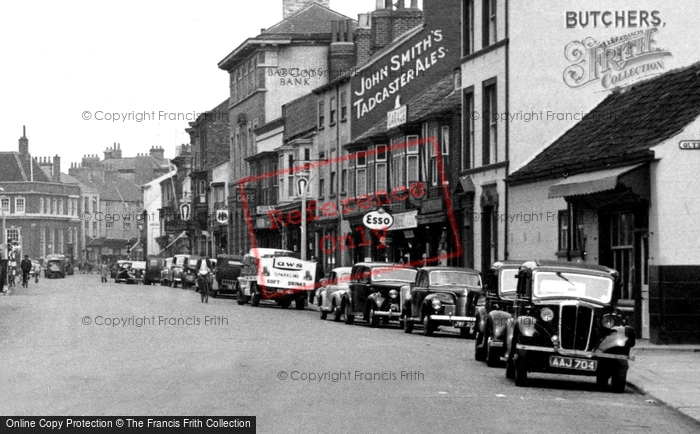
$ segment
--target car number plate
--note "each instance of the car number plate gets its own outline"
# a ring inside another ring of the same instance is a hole
[[[597,368],[597,361],[593,360],[583,359],[578,359],[565,357],[551,356],[550,359],[550,366],[554,367],[570,369],[588,371],[595,371]]]

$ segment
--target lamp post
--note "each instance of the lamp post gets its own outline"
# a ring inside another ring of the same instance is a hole
[[[0,252],[0,267],[2,267],[0,270],[0,278],[2,278],[2,284],[0,284],[0,290],[3,290],[7,277],[7,259],[4,258],[8,254],[7,243],[6,218],[4,209],[2,206],[2,201],[8,197],[4,196],[0,196],[0,211],[2,214],[2,238],[0,239],[2,246],[2,252]],[[0,187],[0,192],[4,192],[4,188]]]

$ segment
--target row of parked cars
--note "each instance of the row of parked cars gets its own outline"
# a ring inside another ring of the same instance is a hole
[[[406,333],[411,333],[418,326],[427,337],[444,326],[458,328],[462,337],[474,339],[475,358],[491,367],[504,366],[506,378],[514,379],[516,386],[525,386],[530,372],[594,376],[601,387],[611,386],[614,392],[624,392],[631,348],[635,345],[635,334],[616,307],[615,288],[619,285],[618,272],[607,267],[541,260],[537,261],[505,261],[495,263],[484,276],[472,269],[455,267],[424,267],[416,269],[399,264],[365,263],[333,269],[327,278],[322,280],[317,299],[321,320],[333,314],[334,320],[351,324],[361,318],[370,328],[397,322]]]

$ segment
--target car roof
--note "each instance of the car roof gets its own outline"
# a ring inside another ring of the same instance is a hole
[[[581,271],[594,272],[609,275],[617,273],[614,269],[596,264],[578,263],[574,263],[565,261],[547,260],[536,260],[524,262],[520,267],[529,269],[538,268],[542,268],[565,269],[577,271]]]
[[[406,266],[405,264],[401,264],[384,262],[362,262],[354,264],[354,266],[364,266],[372,268],[379,267],[391,268],[394,267],[398,268],[417,269],[414,267]]]
[[[345,273],[350,273],[352,269],[352,267],[336,267],[338,268],[334,268],[330,271],[340,274]]]
[[[425,267],[421,267],[418,269],[430,272],[433,271],[459,271],[466,272],[474,274],[480,274],[480,272],[474,269],[469,268],[465,267],[443,266],[427,266]]]
[[[523,260],[504,260],[502,261],[498,261],[494,262],[491,266],[491,270],[495,270],[507,268],[516,268],[514,269],[520,268],[521,265],[527,261]]]

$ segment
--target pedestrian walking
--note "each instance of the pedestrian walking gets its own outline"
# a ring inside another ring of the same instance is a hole
[[[6,245],[4,243],[0,243],[0,293],[6,294],[5,286],[7,281],[8,265],[8,253]]]
[[[32,269],[32,265],[31,260],[30,260],[28,255],[25,255],[23,260],[22,260],[20,264],[20,268],[22,273],[22,287],[27,288],[29,279],[29,274]]]
[[[107,265],[105,261],[104,261],[100,264],[99,269],[101,277],[101,282],[103,283],[107,283],[110,276],[110,269],[108,265]]]

